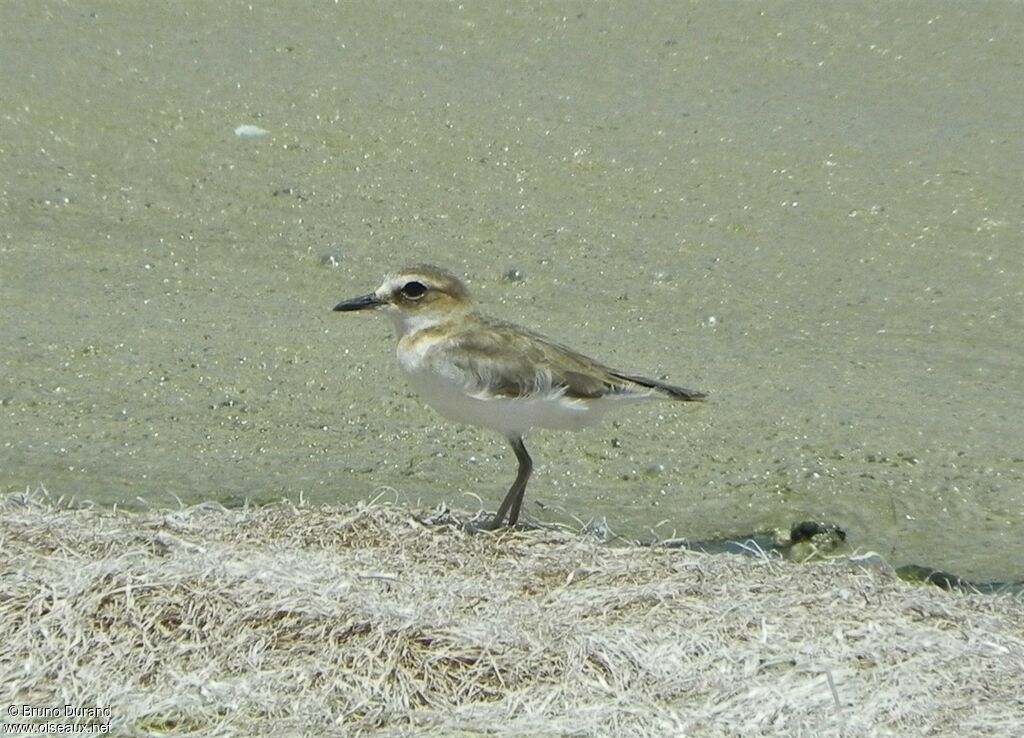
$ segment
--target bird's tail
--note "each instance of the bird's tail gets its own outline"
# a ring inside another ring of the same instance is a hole
[[[616,373],[616,377],[644,387],[658,390],[664,393],[672,399],[682,401],[701,401],[706,397],[706,393],[695,391],[669,384],[656,380],[639,376]]]

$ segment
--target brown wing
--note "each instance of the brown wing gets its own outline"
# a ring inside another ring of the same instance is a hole
[[[450,352],[446,351],[445,358],[460,370],[470,386],[476,385],[477,392],[507,397],[521,397],[563,389],[566,396],[581,398],[596,398],[608,393],[610,384],[587,369],[586,358],[536,335],[514,326],[494,322],[487,325],[490,330],[468,330],[453,337]]]
[[[611,394],[643,394],[650,389],[659,390],[677,399],[698,399],[704,395],[645,378],[619,373],[588,357],[529,330],[500,321],[485,320],[486,330],[468,330],[455,337],[456,350],[445,356],[469,378],[478,377],[479,391],[509,397],[518,397],[550,391],[564,390],[565,397],[591,399]]]

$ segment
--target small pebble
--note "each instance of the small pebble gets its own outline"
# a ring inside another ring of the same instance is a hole
[[[659,476],[665,472],[665,465],[661,463],[651,463],[644,468],[643,474],[647,477],[655,477]]]
[[[501,279],[506,282],[519,283],[524,282],[526,278],[525,272],[517,268],[510,268],[503,273]]]

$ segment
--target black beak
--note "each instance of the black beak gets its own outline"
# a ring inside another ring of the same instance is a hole
[[[372,293],[360,297],[341,302],[333,308],[334,311],[355,311],[375,308],[385,303],[374,294]]]

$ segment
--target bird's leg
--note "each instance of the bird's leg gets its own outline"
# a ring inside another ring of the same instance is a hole
[[[513,528],[518,522],[528,480],[532,473],[533,464],[530,456],[521,437],[516,437],[511,443],[519,464],[516,480],[513,484],[512,489],[519,489],[509,513],[508,525]]]
[[[519,463],[517,477],[501,503],[494,519],[491,523],[490,528],[495,529],[501,526],[503,519],[508,515],[507,527],[513,527],[517,524],[527,483],[532,471],[532,460],[526,449],[521,436],[509,436],[509,440]]]

